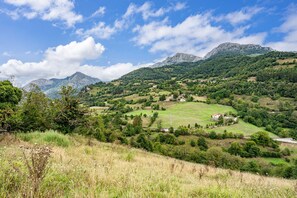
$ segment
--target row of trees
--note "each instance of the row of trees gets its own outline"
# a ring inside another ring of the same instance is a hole
[[[36,130],[43,131],[50,129],[54,129],[66,134],[74,132],[79,129],[80,133],[83,133],[95,136],[96,132],[104,130],[104,124],[103,119],[99,116],[94,117],[88,113],[87,109],[83,107],[78,99],[75,95],[75,91],[70,87],[62,87],[60,93],[60,99],[50,100],[38,87],[32,87],[30,92],[24,93],[22,98],[22,91],[14,86],[8,81],[0,82],[0,106],[1,124],[3,128],[9,131],[32,131]]]

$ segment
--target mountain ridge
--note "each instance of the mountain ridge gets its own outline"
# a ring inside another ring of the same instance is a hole
[[[189,62],[196,62],[202,59],[202,58],[191,54],[181,53],[176,53],[175,55],[168,57],[163,61],[156,63],[149,67],[153,68],[162,67],[167,65],[171,65],[180,63]]]
[[[57,78],[45,79],[44,78],[35,80],[32,81],[23,87],[24,91],[29,91],[31,90],[33,85],[34,85],[38,86],[41,90],[43,92],[48,96],[52,98],[54,98],[58,97],[58,93],[60,88],[63,86],[71,86],[75,89],[79,90],[88,85],[98,83],[96,82],[101,82],[101,80],[87,75],[80,72],[76,72],[70,76],[60,79]]]
[[[204,58],[205,59],[211,58],[215,56],[224,55],[245,55],[264,54],[275,50],[269,47],[264,47],[260,45],[252,44],[242,44],[227,42],[226,42],[219,45],[205,55]]]
[[[182,63],[191,63],[215,57],[215,56],[230,55],[259,55],[274,51],[272,48],[268,47],[264,47],[260,45],[254,44],[241,44],[229,42],[226,42],[221,44],[214,48],[203,57],[201,57],[191,54],[183,53],[179,52],[172,56],[167,57],[166,59],[160,62],[158,62],[150,66],[152,68],[156,68],[171,65]]]

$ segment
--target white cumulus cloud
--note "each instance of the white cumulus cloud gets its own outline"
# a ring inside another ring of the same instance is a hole
[[[284,51],[297,51],[297,12],[296,14],[297,5],[291,5],[289,8],[287,15],[284,20],[280,27],[277,28],[276,31],[284,34],[284,37],[279,41],[267,43],[267,45],[277,50]]]
[[[132,40],[139,46],[148,46],[151,52],[165,52],[170,54],[180,52],[191,53],[199,56],[203,56],[212,49],[223,42],[235,42],[243,44],[253,43],[254,44],[263,44],[267,33],[261,33],[246,35],[245,33],[248,28],[248,26],[239,27],[232,30],[228,30],[218,25],[214,25],[212,22],[214,18],[211,13],[204,13],[202,14],[198,14],[187,17],[184,21],[172,26],[167,18],[161,21],[153,21],[144,25],[135,27],[133,31],[137,34]]]
[[[218,16],[220,17],[215,17],[215,20],[220,21],[226,21],[232,24],[233,25],[237,25],[246,22],[250,20],[257,14],[263,10],[263,8],[259,7],[246,7],[238,11],[227,13],[229,14]]]
[[[83,18],[82,15],[75,13],[74,8],[74,4],[72,0],[4,0],[5,3],[12,5],[16,7],[14,10],[1,10],[1,12],[6,14],[15,19],[22,17],[29,19],[37,18],[37,17],[47,21],[61,21],[68,27],[74,26],[77,22],[81,22]]]
[[[22,62],[21,60],[11,59],[0,66],[0,79],[14,77],[17,83],[23,85],[35,79],[44,78],[63,78],[79,71],[91,76],[96,77],[102,80],[107,81],[115,79],[133,70],[146,65],[141,65],[135,66],[130,63],[121,63],[105,67],[84,64],[85,61],[99,58],[105,49],[100,43],[96,43],[92,37],[90,37],[80,42],[75,41],[65,45],[60,45],[56,47],[47,49],[44,55],[44,59],[39,62]]]
[[[107,39],[114,35],[116,33],[123,30],[123,29],[127,28],[131,25],[133,20],[133,16],[137,15],[141,15],[143,20],[147,20],[150,18],[157,18],[163,16],[167,13],[171,11],[178,11],[183,9],[187,6],[186,5],[185,3],[181,3],[179,2],[169,7],[165,8],[162,7],[158,9],[154,9],[152,3],[150,2],[146,2],[141,5],[137,5],[133,3],[131,3],[128,7],[126,11],[120,18],[115,20],[112,24],[105,24],[107,23],[101,21],[97,23],[92,27],[88,29],[85,29],[81,28],[77,30],[76,29],[76,34],[85,38],[91,36],[102,39]],[[105,9],[101,8],[102,10],[99,8],[93,15],[98,12],[99,13],[103,11],[105,12]]]

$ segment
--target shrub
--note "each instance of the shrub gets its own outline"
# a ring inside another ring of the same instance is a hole
[[[197,145],[199,146],[200,150],[203,150],[204,151],[208,149],[208,146],[206,141],[204,137],[199,137],[197,141]]]
[[[216,132],[212,131],[211,131],[209,135],[209,138],[214,139],[218,138],[217,137],[217,136]]]
[[[165,135],[161,133],[162,134],[160,134],[156,137],[155,141],[159,141],[161,143],[169,144],[173,145],[177,145],[178,143],[177,138],[171,134],[165,134]]]
[[[243,150],[242,155],[244,157],[255,157],[260,156],[261,152],[260,148],[258,147],[257,146],[255,142],[253,141],[249,141],[247,142],[246,142],[243,148],[244,152]]]
[[[185,143],[185,141],[183,140],[179,140],[178,143],[180,145],[184,145]]]
[[[216,167],[228,168],[233,169],[238,169],[243,165],[243,161],[240,157],[234,156],[233,156],[228,153],[223,152],[221,148],[217,147],[213,147],[209,149],[206,152],[206,156],[208,163],[208,164],[212,165]]]
[[[148,141],[148,139],[144,134],[140,134],[137,138],[136,142],[137,142],[139,147],[144,149],[148,151],[153,151],[153,145],[149,139]]]
[[[242,171],[246,171],[250,172],[259,173],[260,171],[260,167],[258,163],[256,162],[258,161],[253,161],[255,160],[251,161],[250,161],[244,165],[241,169]]]
[[[253,96],[251,99],[251,101],[256,103],[257,102],[259,101],[259,97],[257,96]]]
[[[128,143],[129,143],[127,138],[125,137],[120,136],[118,139],[120,140],[121,144],[125,144],[128,145]]]
[[[191,146],[194,147],[196,146],[196,142],[193,140],[191,140],[190,143]]]
[[[179,126],[178,129],[177,128],[174,132],[174,134],[177,138],[179,135],[189,135],[189,129],[187,127],[183,126]]]
[[[278,147],[276,143],[273,139],[268,136],[270,135],[266,132],[256,132],[258,133],[254,133],[251,137],[251,140],[255,142],[256,144],[264,146],[274,147]]]
[[[241,156],[242,154],[242,150],[243,150],[241,145],[237,142],[232,142],[230,147],[228,148],[228,152],[233,155],[237,155]]]
[[[287,148],[286,148],[282,150],[281,153],[283,156],[290,156],[291,155],[291,151]]]
[[[277,152],[269,151],[263,151],[265,152],[261,152],[261,156],[264,157],[279,158],[281,157],[281,153]]]

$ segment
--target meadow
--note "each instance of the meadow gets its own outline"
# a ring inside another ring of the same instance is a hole
[[[208,166],[196,164],[178,160],[115,144],[102,143],[95,140],[76,135],[62,135],[56,132],[51,131],[44,133],[35,132],[23,134],[19,136],[5,135],[0,135],[0,197],[29,197],[35,195],[34,197],[220,197],[259,197],[263,198],[284,197],[296,197],[297,189],[296,181],[277,178],[267,177],[234,171],[215,168]],[[30,160],[30,149],[35,146],[35,142],[39,145],[47,145],[51,150],[51,154],[49,158],[48,168],[44,177],[40,182],[39,187],[35,193],[32,192],[32,184],[26,166],[26,159],[22,153]],[[71,142],[66,146],[60,143],[62,142]]]
[[[148,116],[152,116],[154,112],[158,112],[158,118],[151,128],[156,128],[158,120],[162,120],[162,127],[165,128],[173,127],[176,128],[180,126],[188,126],[189,123],[193,127],[196,123],[204,127],[208,124],[212,124],[215,122],[210,118],[214,114],[220,113],[222,114],[231,112],[232,113],[237,113],[235,109],[231,107],[217,104],[209,104],[198,102],[187,102],[183,103],[175,103],[167,107],[165,111],[141,110],[137,110],[129,113],[126,115],[138,115],[142,114],[142,115],[146,114]],[[254,133],[260,131],[265,131],[265,130],[254,125],[247,123],[240,119],[238,124],[233,125],[229,126],[224,126],[211,129],[207,129],[207,131],[213,131],[221,133],[225,130],[229,132],[237,133],[241,133],[245,135],[245,136],[249,136]],[[275,135],[270,133],[273,138]]]

